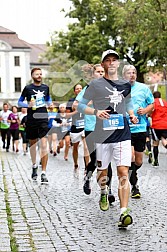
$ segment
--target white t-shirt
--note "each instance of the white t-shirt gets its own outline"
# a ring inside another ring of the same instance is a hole
[[[0,127],[1,129],[5,129],[9,128],[10,124],[10,123],[7,122],[8,117],[12,112],[13,111],[7,110],[7,111],[6,113],[3,109],[1,112],[0,110],[0,118],[2,118],[1,122],[0,123]]]

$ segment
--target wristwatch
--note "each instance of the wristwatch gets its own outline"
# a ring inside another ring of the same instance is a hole
[[[96,109],[94,109],[94,115],[97,115],[98,110]]]

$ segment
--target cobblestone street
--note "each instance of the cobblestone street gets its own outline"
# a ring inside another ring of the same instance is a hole
[[[125,230],[119,230],[117,224],[119,217],[119,203],[117,193],[117,178],[115,169],[114,168],[113,186],[113,190],[116,200],[107,212],[102,212],[99,207],[99,188],[96,182],[95,173],[92,180],[92,193],[88,196],[83,193],[82,185],[83,187],[84,166],[82,154],[82,147],[80,147],[80,152],[79,161],[80,165],[78,175],[73,172],[73,163],[70,150],[68,162],[64,161],[62,152],[54,158],[50,153],[49,158],[47,173],[49,185],[40,185],[40,168],[37,182],[32,182],[31,177],[31,162],[29,154],[25,156],[11,152],[7,153],[1,149],[0,154],[1,161],[0,168],[0,252],[11,251],[63,252],[81,251],[88,252],[101,252],[122,251],[135,252],[144,251],[167,252],[167,219],[166,214],[167,200],[166,196],[167,166],[167,150],[161,149],[159,161],[160,165],[158,168],[153,168],[147,161],[147,156],[144,157],[144,163],[142,167],[139,171],[139,182],[142,199],[130,199],[129,206],[134,220],[133,224]]]

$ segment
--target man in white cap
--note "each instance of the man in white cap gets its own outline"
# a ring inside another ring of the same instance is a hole
[[[96,143],[100,144],[100,152],[102,153],[97,152],[97,160],[100,160],[98,168],[97,181],[101,189],[100,202],[99,200],[100,209],[104,211],[109,210],[108,191],[106,186],[107,176],[107,168],[113,157],[116,164],[119,183],[118,193],[120,201],[120,215],[118,227],[126,227],[133,222],[128,208],[129,192],[130,193],[128,175],[129,167],[131,164],[131,136],[129,126],[126,117],[126,111],[130,116],[131,122],[136,124],[137,120],[133,112],[133,106],[131,102],[131,87],[129,82],[122,80],[118,80],[117,70],[119,66],[119,56],[117,52],[110,49],[111,50],[104,51],[102,55],[101,64],[103,66],[105,73],[103,77],[98,79],[92,80],[85,92],[83,98],[78,105],[78,111],[87,114],[96,115],[95,140]],[[86,106],[91,99],[93,102],[93,108]]]

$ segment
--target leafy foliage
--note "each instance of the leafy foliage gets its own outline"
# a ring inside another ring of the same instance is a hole
[[[52,37],[51,43],[48,43],[48,55],[50,59],[54,58],[57,52],[62,53],[66,52],[69,58],[76,62],[79,60],[85,60],[89,63],[96,63],[100,62],[102,51],[111,48],[115,49],[120,53],[121,57],[127,60],[127,62],[136,66],[138,73],[138,80],[143,81],[143,74],[148,70],[149,66],[160,69],[166,66],[167,54],[166,55],[167,35],[167,0],[84,0],[70,0],[72,7],[66,15],[74,21],[68,26],[68,32],[55,32]]]

